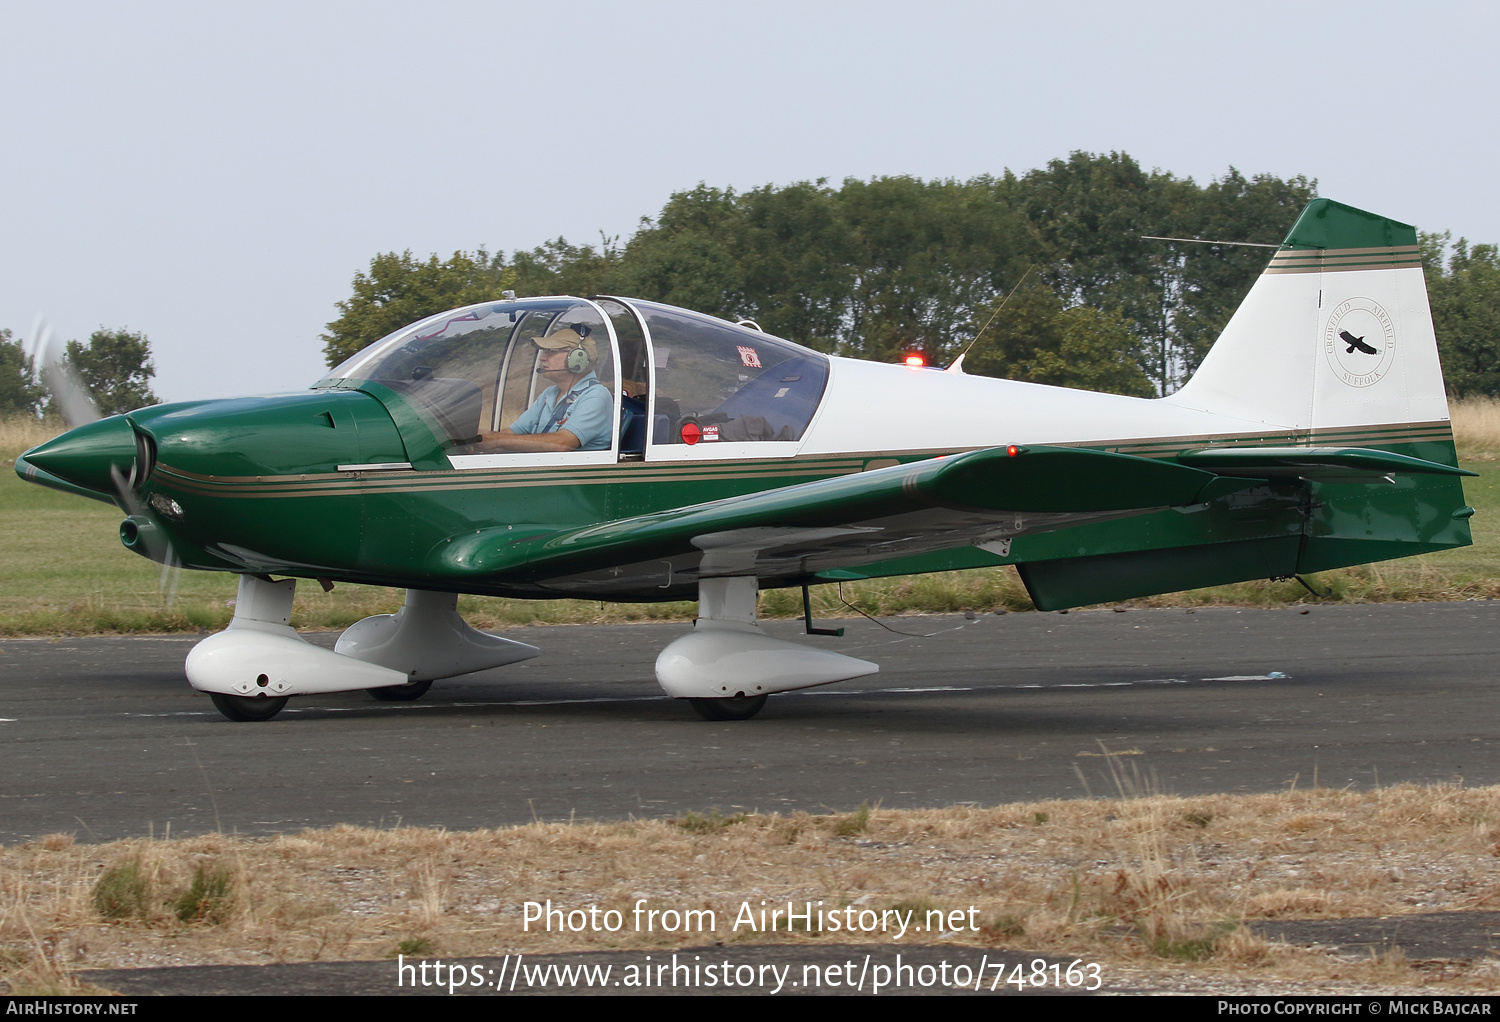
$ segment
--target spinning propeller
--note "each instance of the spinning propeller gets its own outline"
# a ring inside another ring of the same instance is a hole
[[[51,396],[53,405],[58,409],[71,429],[96,421],[101,418],[91,393],[65,358],[66,346],[56,340],[49,324],[39,316],[34,322],[32,335],[35,339],[34,357],[40,371],[42,383]]]
[[[141,495],[140,489],[154,467],[155,444],[150,437],[131,427],[135,450],[127,468],[122,468],[119,457],[108,457],[104,463],[88,466],[96,470],[88,482],[75,477],[74,481],[100,491],[97,469],[106,467],[115,502],[130,516],[121,525],[121,535],[127,546],[140,550],[163,566],[159,584],[168,612],[173,608],[181,571],[181,562],[160,522],[157,511]],[[100,413],[92,393],[66,358],[66,345],[56,339],[50,325],[38,315],[33,327],[34,355],[43,385],[72,432],[104,418]],[[61,469],[40,449],[30,460],[44,469]],[[73,474],[64,469],[57,474],[65,476]]]

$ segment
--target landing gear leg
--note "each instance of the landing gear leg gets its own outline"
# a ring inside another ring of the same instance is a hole
[[[766,635],[756,624],[757,579],[753,576],[704,577],[699,583],[699,614],[692,633],[674,641],[659,655],[655,667],[658,681],[669,696],[686,700],[701,717],[710,721],[747,720],[761,711],[769,694],[821,685],[876,673],[878,665]]]
[[[372,697],[385,701],[410,701],[426,694],[431,681],[515,663],[538,655],[540,651],[534,646],[479,631],[467,625],[456,611],[456,594],[408,589],[403,607],[394,615],[377,615],[357,621],[341,634],[334,649],[341,655],[400,672],[401,683],[369,688]]]

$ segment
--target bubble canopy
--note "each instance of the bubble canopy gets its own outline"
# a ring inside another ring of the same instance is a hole
[[[792,454],[781,448],[799,444],[822,398],[830,369],[826,356],[752,327],[657,303],[619,298],[552,297],[482,303],[435,315],[388,335],[341,363],[313,386],[369,390],[386,401],[392,392],[417,409],[428,426],[452,455],[485,455],[486,438],[506,433],[535,404],[556,400],[557,376],[543,377],[542,352],[566,341],[576,348],[574,385],[604,388],[615,409],[607,430],[582,438],[579,450],[638,457],[650,447],[663,456],[711,456],[716,446],[765,445],[764,453]]]

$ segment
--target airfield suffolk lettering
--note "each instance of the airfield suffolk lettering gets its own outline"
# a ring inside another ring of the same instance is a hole
[[[1378,382],[1388,371],[1393,359],[1396,332],[1393,318],[1379,303],[1364,297],[1349,298],[1335,306],[1324,329],[1324,349],[1329,365],[1342,382],[1355,388],[1366,388]]]

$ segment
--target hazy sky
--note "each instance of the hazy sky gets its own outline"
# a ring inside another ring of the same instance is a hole
[[[63,337],[83,337],[102,324],[147,332],[165,400],[302,388],[321,373],[321,333],[357,272],[380,250],[526,249],[560,234],[578,243],[629,233],[678,189],[901,174],[940,178],[1029,170],[1075,150],[1128,152],[1146,166],[1205,181],[1227,171],[1316,177],[1321,194],[1431,229],[1500,242],[1495,48],[1500,39],[1500,6],[1493,3],[1151,3],[639,2],[205,3],[0,0],[0,325],[25,336],[40,311]]]

